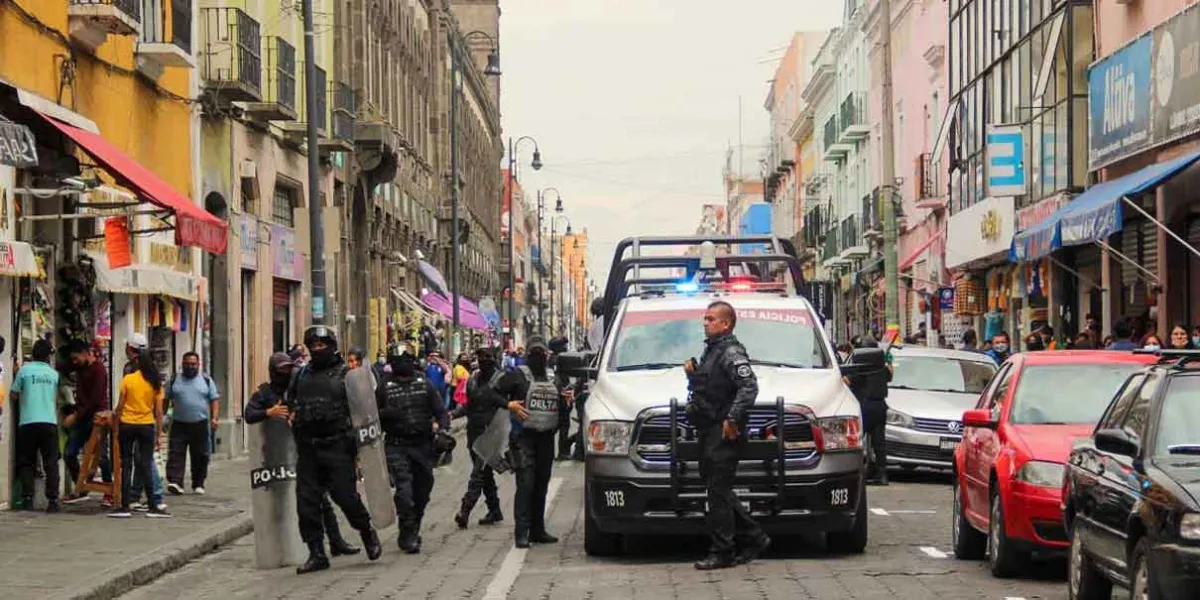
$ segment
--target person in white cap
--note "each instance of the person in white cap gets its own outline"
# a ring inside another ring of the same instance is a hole
[[[129,336],[126,345],[125,352],[127,361],[123,369],[123,375],[127,375],[137,370],[138,356],[148,348],[148,342],[145,334],[135,332]]]

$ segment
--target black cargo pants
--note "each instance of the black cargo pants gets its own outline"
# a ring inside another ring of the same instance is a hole
[[[476,440],[483,434],[484,430],[475,430],[468,427],[467,444],[473,464],[466,491],[461,501],[461,513],[468,516],[478,501],[481,493],[484,497],[489,514],[500,514],[501,510],[495,479],[494,471],[473,449]]]
[[[735,495],[733,489],[738,463],[738,457],[742,442],[729,442],[722,437],[722,423],[715,425],[697,429],[701,451],[699,469],[707,490],[707,506],[706,522],[711,541],[710,552],[724,558],[732,559],[736,553],[740,544],[745,547],[758,542],[764,533]]]
[[[324,537],[325,526],[322,511],[322,497],[327,493],[332,501],[339,506],[353,528],[361,532],[372,528],[370,514],[357,491],[356,468],[357,447],[353,438],[347,436],[320,440],[296,439],[297,460],[296,475],[296,489],[298,521],[301,537],[306,544],[321,543]]]
[[[514,505],[516,532],[537,535],[546,532],[545,521],[546,499],[555,456],[555,431],[535,431],[524,429],[511,437],[510,448],[512,464],[515,473],[516,485]]]
[[[397,520],[401,535],[408,531],[419,532],[422,521],[434,484],[434,471],[435,453],[432,442],[414,443],[410,441],[388,438],[385,445],[385,451],[388,470],[394,485],[394,493],[393,498],[397,516]]]

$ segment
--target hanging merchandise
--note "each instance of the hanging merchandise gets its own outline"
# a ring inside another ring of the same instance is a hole
[[[94,322],[96,315],[92,300],[96,282],[96,274],[92,260],[84,255],[73,264],[64,265],[58,270],[57,287],[57,308],[56,312],[60,347],[64,349],[72,342],[82,342],[90,346],[95,335]],[[65,352],[60,358],[65,359]]]
[[[127,217],[110,217],[105,220],[104,227],[104,245],[109,268],[116,269],[132,265],[131,237]]]
[[[954,313],[966,317],[982,315],[986,310],[986,299],[979,280],[968,275],[964,275],[954,283],[955,290],[954,295]]]

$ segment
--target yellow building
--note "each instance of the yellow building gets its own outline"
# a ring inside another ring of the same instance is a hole
[[[574,320],[573,326],[569,333],[573,342],[581,345],[591,318],[589,310],[591,299],[588,286],[588,270],[587,266],[588,236],[587,229],[585,226],[580,232],[562,237],[562,255],[564,259],[564,267],[573,286],[571,290],[573,294]]]

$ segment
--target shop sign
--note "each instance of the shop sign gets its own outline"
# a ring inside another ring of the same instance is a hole
[[[241,264],[243,269],[257,270],[259,266],[258,263],[258,233],[257,218],[252,215],[247,215],[243,214],[238,217]]]
[[[1025,154],[1025,142],[1024,131],[1020,125],[988,125],[986,136],[986,153],[985,195],[995,197],[1021,195],[1025,193],[1026,181],[1024,158]]]
[[[954,300],[955,292],[954,288],[948,287],[939,288],[937,292],[937,300],[939,305],[939,309],[943,311],[952,311],[954,306]]]
[[[1018,210],[1016,214],[1016,228],[1017,232],[1025,231],[1044,221],[1066,204],[1067,198],[1066,194],[1058,194],[1046,198],[1034,204]]]
[[[0,165],[0,239],[11,239],[13,235],[13,205],[15,198],[12,190],[15,186],[15,169],[4,165]]]
[[[1152,116],[1153,142],[1161,144],[1200,131],[1200,8],[1194,5],[1155,29],[1153,36],[1154,47],[1153,54],[1154,65],[1153,86],[1155,99]]]
[[[1089,166],[1093,170],[1149,147],[1150,137],[1151,55],[1153,36],[1145,35],[1129,45],[1094,64],[1089,72]]]
[[[989,197],[950,217],[947,227],[947,236],[945,256],[945,268],[954,268],[972,261],[987,258],[1001,253],[1007,254],[1014,234],[1015,222],[1015,203],[1012,197]]]
[[[271,238],[270,242],[272,266],[272,273],[273,277],[295,281],[303,281],[303,259],[296,245],[295,230],[284,226],[271,224],[270,228]]]
[[[0,164],[20,168],[35,167],[38,163],[35,138],[31,130],[26,126],[9,122],[0,122]]]

